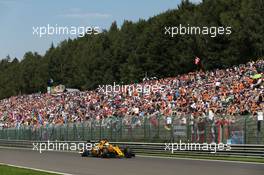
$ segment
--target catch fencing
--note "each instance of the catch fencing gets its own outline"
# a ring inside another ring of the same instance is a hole
[[[50,125],[34,127],[29,127],[21,126],[17,128],[4,128],[0,129],[0,139],[9,140],[33,140],[43,141],[48,140],[53,141],[57,140],[62,141],[77,140],[75,141],[88,140],[99,140],[105,138],[115,142],[160,142],[178,142],[180,141],[196,143],[214,143],[245,144],[264,144],[264,133],[263,128],[261,131],[261,123],[251,116],[240,116],[235,120],[228,117],[219,117],[213,121],[206,118],[181,117],[173,116],[169,117],[159,116],[152,116],[144,117],[137,116],[133,117],[110,117],[98,120],[94,119],[91,119],[84,122],[64,125]]]

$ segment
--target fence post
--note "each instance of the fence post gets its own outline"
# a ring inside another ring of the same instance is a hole
[[[54,140],[55,136],[55,131],[54,126],[52,126],[51,137],[50,135],[50,140]]]
[[[84,123],[82,123],[82,139],[84,142],[85,138],[85,130]]]
[[[113,131],[112,120],[111,118],[110,125],[110,138],[112,141],[113,137]]]
[[[68,131],[68,123],[66,126],[66,141],[68,141],[69,134]]]
[[[21,127],[20,134],[20,139],[23,140],[24,139],[25,141],[24,134],[24,127]]]
[[[93,120],[91,120],[90,125],[90,140],[94,139],[93,138],[93,133],[92,135],[93,130],[92,126],[93,124]]]
[[[43,130],[42,129],[43,127],[41,125],[40,130],[40,141],[42,141]]]
[[[15,139],[17,139],[17,128],[15,128]]]
[[[171,124],[171,138],[173,144],[174,142],[174,117],[171,116],[171,121],[172,119]]]
[[[149,138],[148,140],[150,143],[151,139],[151,123],[149,118],[148,120],[148,138]]]
[[[76,124],[74,122],[72,130],[73,132],[73,140],[76,141],[76,132],[77,128],[76,130]]]
[[[122,138],[123,132],[122,134],[123,130],[123,120],[124,119],[120,118],[119,122],[122,122],[118,124],[120,124],[120,135],[119,139],[122,140]]]
[[[6,130],[6,139],[8,140],[9,139],[9,135],[8,128]]]
[[[261,130],[261,121],[259,120],[257,120],[257,144],[260,144],[260,140]]]
[[[190,140],[190,126],[189,117],[186,117],[186,130],[187,142],[191,141]]]
[[[247,135],[247,125],[246,127],[247,120],[247,116],[245,116],[244,121],[244,144],[247,144],[247,137],[246,139]]]
[[[143,125],[144,129],[143,127],[144,132],[143,130],[144,134],[144,140],[146,143],[146,117],[144,117],[144,121]]]
[[[196,120],[192,121],[194,122],[193,126],[194,130],[194,143],[198,142],[197,141],[197,121]]]
[[[158,124],[157,135],[157,139],[159,142],[160,138],[160,115],[158,115]]]
[[[61,132],[62,128],[63,125],[60,125],[59,127],[59,131],[60,135],[59,133],[60,137],[59,135],[60,140],[64,140],[64,137],[62,137],[62,130]]]
[[[127,137],[129,137],[129,141],[132,141],[133,139],[133,133],[132,120],[134,117],[134,115],[130,121],[130,125],[127,127],[129,128],[128,132],[129,136]]]
[[[99,135],[101,136],[99,136],[101,141],[102,137],[102,119],[100,119],[100,124]]]
[[[26,138],[29,140],[31,140],[31,128],[30,125],[27,129],[26,127],[26,134],[27,132]]]

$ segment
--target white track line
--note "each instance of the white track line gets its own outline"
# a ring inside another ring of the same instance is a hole
[[[11,164],[1,163],[0,161],[0,165],[8,166],[16,168],[20,168],[25,169],[36,171],[47,173],[55,174],[64,175],[74,175],[72,174],[59,172],[55,171],[51,171],[40,169],[28,167],[15,165]]]

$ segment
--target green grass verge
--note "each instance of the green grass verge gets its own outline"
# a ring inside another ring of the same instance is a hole
[[[0,165],[0,174],[3,175],[57,175],[55,174],[47,173],[45,172],[35,171],[27,169],[21,168],[11,167],[13,166]]]
[[[161,154],[148,154],[140,153],[137,155],[148,156],[153,156],[166,157],[164,158],[169,157],[174,158],[172,157],[179,158],[186,158],[199,159],[216,160],[234,161],[249,162],[264,163],[264,157],[262,158],[245,157],[229,156],[213,156],[195,155],[181,155],[173,154],[169,155]]]

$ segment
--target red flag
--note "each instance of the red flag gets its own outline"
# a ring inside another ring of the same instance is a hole
[[[194,62],[196,65],[200,64],[200,58],[196,56]]]

